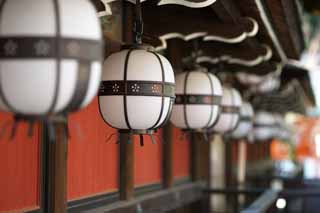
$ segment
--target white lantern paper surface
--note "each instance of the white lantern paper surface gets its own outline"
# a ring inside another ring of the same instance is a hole
[[[239,122],[236,128],[232,133],[231,136],[236,139],[246,138],[251,131],[253,127],[253,119],[254,113],[253,108],[251,104],[247,102],[246,102],[244,103],[243,103],[240,109],[240,117]]]
[[[222,87],[220,82],[217,77],[212,74],[205,71],[193,71],[181,73],[176,76],[176,99],[175,103],[171,117],[171,122],[176,126],[182,129],[189,130],[199,130],[206,129],[210,127],[216,122],[220,108],[222,92]]]
[[[101,114],[107,124],[115,128],[126,131],[139,134],[149,130],[153,130],[159,128],[167,121],[170,116],[175,95],[174,89],[175,85],[174,73],[170,63],[166,58],[156,53],[140,49],[129,49],[113,54],[105,60],[103,75],[99,95],[99,105]]]
[[[275,137],[281,140],[285,140],[283,141],[290,140],[292,138],[293,138],[294,133],[292,131],[290,126],[285,122],[284,118],[280,115],[275,115],[276,122],[277,128],[275,130]]]
[[[0,110],[11,111],[18,115],[35,117],[75,111],[89,104],[95,96],[99,86],[101,74],[101,65],[103,44],[100,23],[93,5],[87,0],[15,0],[3,0],[0,9],[0,80]]]
[[[239,92],[236,89],[232,88],[228,88],[224,87],[223,89],[223,93],[221,111],[220,115],[217,122],[212,129],[212,131],[219,133],[224,133],[229,132],[235,129],[239,121],[240,115],[240,108],[242,104],[242,99]]]
[[[255,116],[254,123],[253,136],[255,140],[260,141],[264,141],[272,139],[274,137],[275,137],[278,126],[276,120],[275,116],[273,114],[266,112],[258,112]]]

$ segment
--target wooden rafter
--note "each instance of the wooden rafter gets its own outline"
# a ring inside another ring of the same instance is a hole
[[[296,2],[291,0],[267,0],[265,2],[270,12],[273,22],[275,28],[280,41],[282,45],[284,50],[290,59],[299,59],[303,49],[304,49],[303,35],[302,34],[301,25],[298,13]]]
[[[248,38],[253,37],[258,33],[258,24],[254,19],[245,17],[239,18],[237,26],[233,23],[221,23],[210,8],[193,9],[185,7],[170,5],[160,7],[155,5],[154,2],[146,2],[143,7],[144,20],[145,24],[145,35],[144,40],[152,44],[156,47],[156,50],[161,50],[167,48],[167,40],[177,38],[187,41],[198,38],[202,38],[206,41],[216,41],[224,43],[231,43],[233,44],[242,42]]]
[[[239,1],[234,1],[236,2],[242,14],[247,16],[249,15],[255,19],[259,24],[260,30],[258,34],[258,39],[262,42],[267,44],[272,47],[274,54],[274,60],[281,61],[286,64],[287,59],[287,55],[283,48],[283,47],[280,41],[279,42],[279,37],[274,26],[270,12],[265,4],[265,1],[259,0],[241,0]]]

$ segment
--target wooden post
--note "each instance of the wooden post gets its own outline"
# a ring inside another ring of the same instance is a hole
[[[134,145],[133,140],[130,144],[128,143],[130,135],[126,133],[121,133],[120,136],[120,199],[123,200],[128,200],[133,198],[134,192]]]
[[[191,156],[192,160],[191,165],[191,173],[192,181],[199,181],[201,178],[201,152],[200,154],[201,147],[200,149],[201,144],[199,143],[203,142],[201,140],[197,140],[198,137],[197,133],[192,133],[191,136]]]
[[[134,149],[133,138],[131,138],[132,143],[128,143],[130,135],[129,134],[121,133],[120,136],[120,200],[129,200],[133,198],[134,194]],[[134,10],[134,6],[130,3],[124,1],[122,5],[123,5],[123,22],[122,33],[123,41],[128,44],[132,43],[134,40],[133,30]]]
[[[173,134],[173,126],[170,122],[164,127],[163,132],[163,184],[164,188],[171,188],[174,184],[173,163],[173,153],[174,155],[173,146],[174,141]],[[179,41],[175,41],[169,40],[166,42],[168,43],[168,47],[166,52],[175,73],[178,73],[182,69],[180,45]]]
[[[222,188],[226,187],[226,178],[225,174],[226,170],[225,159],[226,150],[225,152],[226,144],[222,139],[221,135],[216,135],[214,139],[211,142],[210,152],[211,164],[211,169],[210,174],[211,178],[210,184],[211,184],[210,188]],[[222,194],[212,194],[211,197],[211,202],[210,209],[213,213],[215,211],[219,212],[222,212],[226,210],[226,196]]]
[[[225,142],[225,170],[226,184],[227,186],[232,184],[232,144],[228,142]]]
[[[247,144],[245,140],[241,140],[239,141],[238,156],[238,167],[237,176],[238,188],[240,189],[244,189],[245,185],[246,172],[247,150]],[[238,201],[241,207],[245,202],[245,196],[243,195],[239,195],[238,197]]]
[[[168,123],[168,124],[164,126],[163,131],[163,178],[163,187],[165,188],[169,188],[173,187],[174,180],[173,169],[173,142],[174,144],[173,137],[173,125],[170,123]]]
[[[44,130],[44,138],[42,146],[42,172],[43,180],[42,184],[43,192],[41,204],[41,208],[44,213],[67,213],[67,172],[68,144],[68,140],[65,129],[65,124],[56,122],[54,126],[56,141],[54,142],[49,140],[48,135],[48,129]]]

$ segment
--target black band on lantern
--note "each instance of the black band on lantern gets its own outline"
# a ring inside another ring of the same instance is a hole
[[[256,128],[277,128],[281,126],[274,124],[273,124],[254,124],[253,127]]]
[[[240,116],[240,120],[239,118],[240,122],[252,122],[253,118],[250,116]]]
[[[175,104],[178,105],[186,104],[189,105],[220,105],[222,97],[221,96],[211,95],[199,95],[195,94],[193,95],[176,95]]]
[[[83,39],[70,38],[44,37],[40,37],[34,36],[32,37],[0,37],[0,47],[2,47],[0,50],[0,58],[8,60],[21,59],[48,59],[52,58],[71,59],[86,61],[101,61],[101,52],[95,50],[101,48],[102,42],[98,41]]]
[[[174,84],[170,83],[166,83],[153,81],[102,81],[100,87],[99,92],[99,96],[122,96],[120,95],[129,96],[152,96],[167,97],[174,98],[175,96]]]
[[[221,113],[234,114],[239,114],[240,112],[240,111],[239,107],[235,106],[221,106]]]

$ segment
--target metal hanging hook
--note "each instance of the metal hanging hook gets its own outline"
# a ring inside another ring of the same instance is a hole
[[[133,31],[135,35],[135,44],[140,45],[142,44],[142,37],[144,28],[142,15],[141,2],[140,0],[136,0],[135,13],[135,18],[134,27]]]

